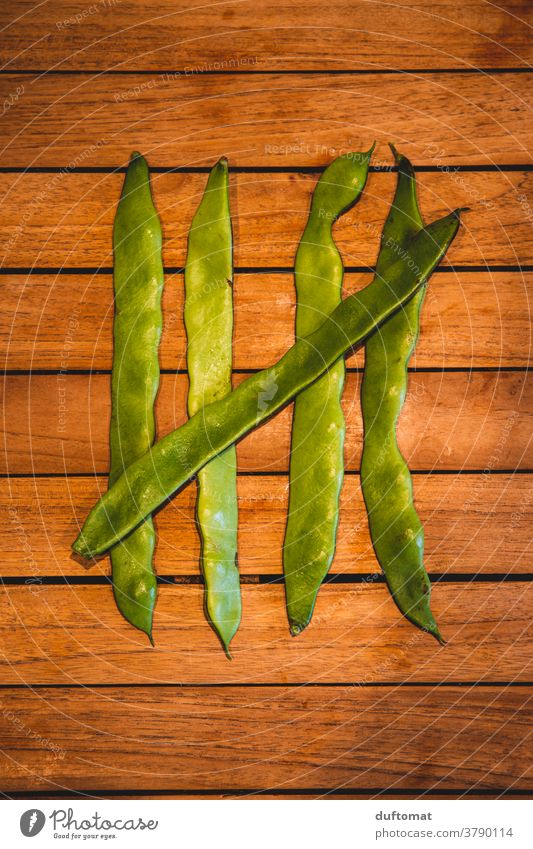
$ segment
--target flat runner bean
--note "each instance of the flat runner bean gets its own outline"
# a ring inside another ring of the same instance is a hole
[[[187,360],[189,379],[188,410],[191,417],[206,405],[218,400],[231,391],[233,311],[232,284],[232,232],[229,204],[227,160],[221,159],[211,171],[203,197],[193,219],[189,234],[185,276],[185,322],[187,334]],[[208,618],[229,656],[229,645],[239,625],[241,616],[241,602],[239,572],[236,565],[237,545],[237,505],[236,450],[233,444],[199,471],[197,485],[197,521],[202,544],[201,561],[205,584],[205,607]]]
[[[330,567],[334,555],[338,520],[339,498],[344,475],[344,449],[345,423],[341,405],[345,374],[344,358],[340,358],[322,377],[295,398],[293,417],[289,485],[289,509],[284,543],[283,560],[287,609],[291,635],[299,634],[309,623],[320,586]],[[314,189],[308,221],[298,248],[295,263],[295,280],[297,296],[296,335],[300,339],[315,331],[340,303],[342,298],[343,262],[332,235],[333,222],[355,204],[365,185],[372,148],[369,152],[348,154],[335,159],[324,172]]]
[[[424,541],[423,528],[414,506],[411,474],[398,446],[396,435],[396,425],[404,403],[408,379],[407,367],[419,334],[419,315],[426,287],[422,286],[410,301],[379,328],[366,342],[364,376],[362,384],[361,399],[364,428],[364,441],[361,465],[361,485],[367,510],[373,547],[393,597],[401,612],[415,624],[443,642],[430,608],[431,585],[423,563]],[[401,256],[407,256],[410,242],[424,227],[417,200],[415,176],[411,163],[393,149],[399,171],[396,192],[383,230],[376,268],[376,275],[386,275],[388,267]],[[451,233],[441,245],[444,254],[455,234]]]
[[[297,341],[276,364],[252,375],[223,399],[206,406],[183,425],[160,440],[143,457],[132,464],[115,484],[94,506],[73,546],[74,551],[85,557],[93,557],[103,553],[129,532],[187,482],[209,461],[277,412],[327,370],[350,348],[361,345],[375,329],[408,301],[428,278],[442,257],[446,245],[459,227],[459,213],[455,212],[433,223],[415,237],[409,245],[409,262],[402,256],[381,278],[377,275],[365,289],[346,298],[315,332],[304,339]]]
[[[115,303],[110,444],[111,461],[109,487],[113,486],[128,466],[147,452],[153,444],[155,432],[153,407],[159,384],[158,350],[162,327],[161,298],[164,278],[162,260],[162,236],[160,222],[152,200],[147,162],[139,153],[133,153],[126,175],[114,223],[114,285]],[[134,531],[111,550],[113,590],[118,608],[129,622],[146,633],[152,642],[152,621],[157,588],[152,562],[155,543],[155,529],[148,513],[144,520]]]

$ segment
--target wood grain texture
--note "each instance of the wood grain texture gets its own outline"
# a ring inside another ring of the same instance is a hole
[[[398,424],[398,440],[405,457],[413,469],[529,469],[533,467],[533,380],[529,372],[418,372],[411,375],[406,403]],[[0,473],[37,473],[107,472],[109,467],[108,440],[110,410],[109,375],[58,375],[18,375],[5,377],[1,388],[5,411],[2,429]],[[259,472],[287,471],[290,446],[291,406],[240,441],[237,449],[239,470]],[[187,376],[164,374],[156,404],[158,435],[163,436],[186,420]],[[347,469],[358,469],[362,436],[359,396],[360,373],[349,373],[342,402],[347,424],[345,461]],[[236,374],[234,384],[241,382],[247,376]]]
[[[32,693],[10,690],[0,692],[0,740],[2,751],[0,778],[3,790],[49,790],[90,788],[105,793],[125,788],[129,790],[254,789],[259,786],[274,791],[323,787],[349,789],[377,787],[399,790],[412,787],[445,790],[469,786],[478,790],[512,786],[517,789],[530,787],[532,777],[527,742],[532,717],[530,694],[521,688],[330,688],[250,688],[242,689],[161,688],[154,691],[141,688],[55,691],[44,688]]]
[[[92,76],[67,75],[38,77],[30,84],[25,76],[9,75],[0,76],[0,102],[8,101],[12,92],[23,91],[9,111],[9,119],[0,124],[0,146],[12,167],[83,167],[124,165],[131,150],[138,149],[148,156],[151,166],[211,165],[224,154],[233,166],[324,166],[341,152],[366,150],[375,138],[381,144],[372,164],[393,165],[393,159],[386,143],[391,139],[417,165],[450,166],[461,164],[530,163],[533,133],[526,106],[532,102],[533,78],[527,74],[398,76],[374,74],[367,76],[289,75],[168,77],[164,75]]]
[[[368,69],[391,68],[522,67],[533,58],[527,23],[529,13],[528,0],[513,0],[496,5],[478,0],[465,0],[460,7],[448,0],[436,0],[429,8],[416,0],[398,0],[393,4],[376,0],[334,0],[326,5],[320,0],[276,0],[270,3],[265,0],[236,0],[204,6],[177,0],[160,0],[156,7],[147,0],[123,0],[94,5],[95,13],[81,0],[57,0],[36,5],[33,0],[5,0],[7,26],[3,34],[0,58],[11,68],[68,68],[97,69],[120,68],[176,69],[194,73],[200,70],[299,69]]]
[[[448,644],[442,647],[402,618],[385,587],[368,582],[360,585],[325,585],[321,590],[311,625],[296,639],[289,636],[282,585],[243,586],[243,623],[232,644],[232,663],[228,662],[203,613],[203,587],[161,585],[154,622],[155,649],[150,647],[145,636],[127,624],[118,613],[110,586],[13,586],[1,590],[3,615],[0,620],[0,684],[71,683],[199,683],[298,683],[430,681],[530,681],[533,670],[533,587],[531,583],[436,584],[431,605]]]
[[[69,792],[68,799],[95,798],[130,800],[174,799],[185,800],[233,800],[238,801],[271,800],[275,801],[298,800],[338,801],[353,800],[363,800],[398,801],[399,791],[382,792],[378,787],[369,793],[355,792],[324,788],[313,788],[311,792],[301,790],[297,793],[279,791],[275,792],[263,791],[259,789],[252,790],[214,791],[193,792],[189,791],[154,791],[153,793],[124,791],[91,791],[86,788]],[[402,799],[431,801],[445,799],[473,800],[477,799],[490,800],[510,799],[531,800],[531,790],[498,789],[470,792],[468,788],[461,788],[440,792],[428,792],[421,788],[410,788],[401,794]],[[45,790],[43,791],[9,791],[4,797],[15,799],[65,799],[65,792],[60,790]]]
[[[474,269],[435,275],[428,294],[415,366],[432,369],[519,368],[529,365],[531,274],[475,267],[533,265],[531,172],[446,171],[448,166],[527,165],[531,160],[531,76],[500,70],[526,67],[532,60],[529,0],[436,2],[369,0],[224,0],[204,7],[176,0],[112,0],[91,4],[84,0],[4,0],[0,82],[2,167],[53,166],[61,173],[0,173],[0,367],[61,373],[7,376],[3,388],[2,473],[59,473],[58,477],[0,479],[0,575],[29,583],[2,587],[0,630],[0,758],[0,791],[58,793],[65,788],[102,794],[250,796],[308,798],[314,788],[343,789],[342,798],[355,798],[367,789],[449,792],[531,789],[531,687],[506,685],[531,681],[532,583],[500,582],[494,574],[531,570],[532,475],[490,472],[531,466],[531,382],[527,373],[414,372],[400,430],[401,445],[414,469],[415,496],[426,530],[427,563],[431,572],[480,573],[477,581],[434,584],[434,609],[449,644],[443,648],[404,621],[376,575],[357,474],[346,476],[334,572],[372,573],[370,581],[323,586],[312,626],[297,639],[289,638],[281,583],[243,585],[244,619],[228,664],[203,614],[201,585],[162,584],[155,622],[156,649],[119,617],[110,586],[38,584],[40,576],[86,576],[68,552],[75,528],[106,481],[108,458],[109,374],[65,375],[67,370],[110,368],[112,302],[110,274],[10,274],[5,268],[111,268],[111,231],[123,174],[71,172],[93,166],[116,168],[139,146],[154,166],[208,165],[225,153],[233,166],[318,168],[342,151],[379,142],[373,162],[390,165],[389,137],[418,164],[438,170],[418,175],[423,213],[429,220],[456,206],[472,206],[447,262]],[[258,172],[231,176],[237,267],[290,269],[317,174]],[[239,468],[264,474],[239,477],[241,572],[279,576],[286,509],[290,409],[239,445]],[[294,284],[289,273],[236,274],[235,368],[257,369],[277,359],[293,340]],[[169,371],[185,367],[181,277],[188,227],[205,185],[206,174],[155,173],[152,184],[164,226],[167,279],[161,365]],[[363,200],[335,228],[346,264],[358,268],[374,264],[381,230],[394,189],[394,173],[371,174]],[[158,514],[157,568],[162,576],[197,574],[199,554],[191,485]],[[159,429],[162,434],[185,419],[186,377],[165,375],[158,404]],[[361,439],[357,374],[351,373],[345,395],[348,420],[347,465],[357,469]],[[353,292],[369,280],[368,273],[349,273],[346,289]],[[61,685],[58,689],[11,688],[38,683]],[[83,71],[66,75],[39,74],[46,69]],[[479,473],[432,475],[458,467]],[[88,575],[108,574],[105,558]],[[106,69],[148,72],[99,76]],[[101,477],[61,477],[96,470]],[[361,351],[347,364],[361,367]],[[149,688],[146,683],[190,685]]]
[[[112,362],[112,275],[5,275],[0,281],[0,364],[9,369],[110,369]],[[421,367],[523,367],[530,363],[533,344],[529,307],[533,294],[533,272],[451,273],[433,275],[423,308],[421,333],[411,365]],[[234,286],[234,367],[238,369],[263,368],[280,358],[294,340],[295,289],[292,274],[257,274],[235,275]],[[160,350],[160,364],[163,369],[185,368],[185,333],[183,321],[183,277],[167,274],[163,298],[164,327]],[[370,273],[347,273],[345,280],[345,295],[359,290],[371,281]],[[350,367],[364,365],[361,351],[347,360]]]
[[[531,549],[531,526],[533,522],[533,475],[462,474],[458,475],[416,475],[413,480],[416,504],[425,528],[426,566],[431,573],[525,573],[533,571],[533,553]],[[49,575],[87,575],[86,569],[70,556],[70,545],[90,508],[106,486],[106,478],[66,478],[0,479],[0,575],[31,579]],[[283,537],[287,513],[288,478],[279,476],[238,477],[239,515],[239,567],[242,575],[281,574]],[[183,490],[156,518],[158,537],[155,562],[157,572],[162,575],[195,575],[199,573],[199,541],[195,523],[195,486]],[[358,476],[347,476],[343,486],[337,545],[331,573],[373,573],[379,570],[371,546]],[[109,574],[108,559],[103,559],[93,566],[90,574]]]
[[[112,224],[123,176],[119,174],[60,173],[0,174],[0,200],[3,208],[0,224],[0,262],[7,267],[108,267],[112,265],[111,240]],[[531,223],[533,172],[482,173],[478,172],[421,173],[417,178],[423,214],[430,220],[460,206],[472,207],[447,257],[450,264],[515,264],[533,262],[533,230]],[[316,175],[276,173],[234,174],[229,181],[234,230],[235,266],[291,267],[307,216],[311,193],[316,181]],[[335,237],[347,266],[361,266],[375,263],[381,231],[394,191],[396,179],[393,173],[371,174],[362,199],[335,227]],[[174,268],[184,265],[187,231],[205,185],[205,174],[154,174],[152,180],[156,205],[163,222],[165,264]]]

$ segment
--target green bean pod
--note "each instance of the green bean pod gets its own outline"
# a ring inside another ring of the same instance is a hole
[[[134,152],[127,171],[114,223],[114,290],[115,300],[113,365],[112,372],[112,408],[110,434],[111,461],[109,483],[111,489],[125,469],[145,454],[153,444],[155,431],[153,407],[159,384],[158,350],[162,326],[161,299],[164,279],[162,260],[162,235],[160,222],[152,201],[148,165],[140,154]],[[111,551],[113,589],[118,608],[129,622],[146,633],[152,642],[152,623],[157,587],[152,561],[155,544],[155,532],[152,520],[148,513],[143,522],[128,536],[122,539]]]
[[[376,328],[409,300],[428,278],[440,260],[449,241],[458,229],[460,216],[456,212],[434,222],[415,237],[409,245],[409,263],[403,258],[388,268],[382,277],[376,276],[366,288],[346,298],[315,332],[295,343],[276,364],[250,376],[224,398],[204,407],[183,425],[160,440],[140,459],[132,463],[117,482],[93,507],[73,546],[75,552],[86,558],[102,554],[128,533],[195,475],[208,462],[277,412],[333,365],[349,349],[361,345]]]
[[[233,311],[232,284],[232,231],[229,204],[227,160],[221,159],[211,171],[203,197],[193,219],[189,236],[185,275],[185,322],[188,342],[187,359],[189,378],[188,410],[191,417],[206,405],[218,400],[231,391]],[[236,450],[233,444],[198,472],[197,520],[202,546],[201,561],[205,584],[205,607],[208,618],[229,656],[229,645],[240,623],[241,611],[240,579],[236,564],[237,546],[237,501]]]
[[[315,383],[295,398],[293,418],[289,484],[289,507],[283,553],[283,561],[287,609],[291,635],[297,635],[309,624],[319,588],[330,567],[335,549],[340,493],[344,475],[344,451],[345,423],[341,405],[345,374],[345,363],[342,357]],[[332,235],[333,222],[356,202],[365,185],[372,149],[364,153],[352,153],[336,158],[324,172],[314,189],[308,221],[298,248],[295,263],[295,281],[297,297],[296,322],[296,338],[305,337],[318,328],[340,303],[342,298],[343,262]]]
[[[430,608],[431,585],[423,563],[424,531],[414,505],[411,474],[398,446],[396,435],[397,422],[404,403],[408,380],[407,367],[419,334],[419,316],[426,289],[423,285],[412,299],[385,323],[367,341],[365,349],[365,364],[361,395],[364,430],[364,441],[361,464],[361,485],[367,510],[373,547],[393,597],[401,612],[416,625],[443,642]],[[417,201],[415,175],[410,162],[393,149],[399,169],[396,192],[383,230],[376,270],[376,275],[386,275],[388,267],[402,257],[407,258],[410,243],[424,227]],[[446,241],[441,243],[444,254],[455,235],[451,231]]]

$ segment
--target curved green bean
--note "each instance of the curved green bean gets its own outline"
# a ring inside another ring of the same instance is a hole
[[[227,160],[221,159],[211,171],[203,197],[193,219],[189,236],[185,275],[185,322],[188,342],[187,359],[189,378],[188,410],[191,417],[206,405],[225,396],[231,389],[233,311],[232,286],[232,232],[229,205]],[[197,521],[202,543],[201,561],[205,584],[205,607],[208,618],[229,656],[229,645],[240,623],[241,613],[240,579],[236,564],[237,544],[237,505],[236,450],[233,444],[198,472]]]
[[[366,341],[364,374],[361,396],[364,431],[364,441],[361,464],[361,485],[367,510],[373,547],[393,597],[401,612],[417,626],[443,641],[430,609],[431,585],[423,563],[424,541],[423,528],[414,506],[411,474],[398,446],[396,435],[396,425],[404,403],[408,380],[407,367],[419,333],[419,315],[426,287],[422,286],[412,299]],[[396,192],[382,234],[381,248],[375,274],[386,275],[389,265],[406,253],[411,241],[425,227],[417,203],[415,176],[410,162],[393,149],[399,170]],[[445,253],[455,234],[451,232],[441,246]]]
[[[304,339],[298,340],[276,364],[252,375],[223,399],[206,406],[183,425],[157,442],[145,456],[133,463],[115,484],[94,506],[73,546],[74,551],[85,557],[96,556],[104,552],[129,532],[181,487],[209,461],[278,411],[335,363],[348,349],[361,344],[384,321],[407,302],[427,279],[443,255],[444,248],[459,226],[459,213],[451,213],[420,232],[409,245],[409,263],[403,257],[363,290],[345,299],[315,332]]]
[[[283,563],[287,609],[291,634],[297,635],[309,624],[319,588],[330,567],[335,550],[340,492],[344,475],[344,449],[345,423],[341,405],[345,374],[344,358],[340,358],[320,379],[295,398],[293,418],[289,484],[289,507],[283,553]],[[353,153],[337,158],[324,172],[314,189],[308,221],[298,248],[295,263],[295,280],[297,297],[296,326],[297,338],[305,337],[318,328],[340,303],[342,298],[343,262],[332,236],[332,227],[335,220],[356,202],[365,185],[372,149],[365,153]]]
[[[163,285],[162,238],[160,222],[152,200],[147,162],[139,153],[133,153],[127,171],[114,223],[114,292],[115,296],[114,345],[112,376],[112,409],[110,433],[111,464],[109,482],[111,488],[128,466],[146,453],[153,444],[155,432],[153,407],[159,384],[158,349],[162,327],[161,298]],[[155,543],[155,529],[148,514],[140,526],[111,550],[113,588],[117,606],[127,620],[152,638],[152,621],[157,588],[152,562]]]

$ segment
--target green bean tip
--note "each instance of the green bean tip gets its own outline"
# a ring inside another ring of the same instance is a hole
[[[90,551],[82,550],[74,545],[71,546],[72,550],[72,556],[75,561],[84,568],[88,570],[97,562],[97,558],[94,557]]]
[[[432,624],[422,629],[424,631],[434,637],[438,641],[441,646],[446,646],[447,642],[443,637],[435,621],[433,620]]]
[[[77,555],[85,559],[89,559],[91,556],[91,552],[88,546],[84,541],[82,534],[80,534],[73,543],[71,547],[73,554]]]
[[[399,160],[401,155],[398,151],[394,144],[395,143],[389,142],[389,146],[392,153],[397,164]]]

